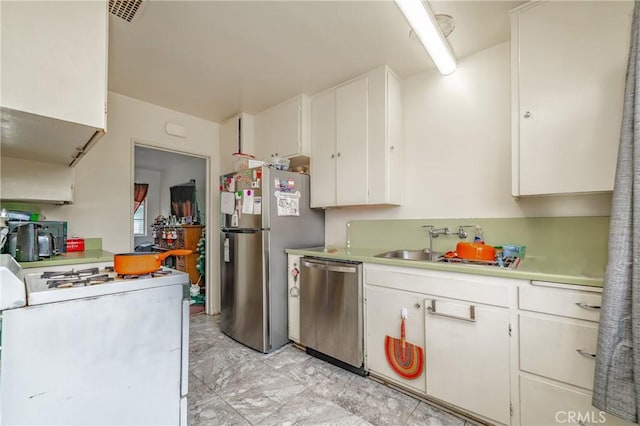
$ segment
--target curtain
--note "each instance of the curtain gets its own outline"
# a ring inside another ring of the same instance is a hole
[[[195,216],[196,204],[196,189],[195,182],[193,179],[191,182],[170,187],[171,209],[172,214],[179,218],[188,216],[193,217]]]
[[[618,416],[633,423],[637,423],[640,406],[640,99],[636,95],[640,82],[638,54],[640,9],[636,1],[634,11],[631,38],[631,46],[628,65],[622,124],[612,205],[610,224],[607,266],[604,279],[603,297],[600,319],[593,398],[592,403],[598,409]]]
[[[134,213],[136,212],[141,204],[145,199],[148,191],[148,184],[139,183],[135,183],[134,186]]]

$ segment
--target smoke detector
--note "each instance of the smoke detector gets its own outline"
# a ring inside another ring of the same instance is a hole
[[[455,28],[455,23],[453,17],[449,15],[445,14],[436,14],[434,16],[442,33],[444,37],[448,37],[452,33]],[[412,28],[410,31],[409,36],[411,39],[419,43],[421,43],[419,39]]]
[[[147,2],[143,3],[143,0],[109,0],[109,12],[114,15],[128,22],[132,22],[135,17],[139,17],[143,10],[146,3]]]
[[[455,28],[454,20],[452,16],[445,14],[436,14],[435,17],[438,24],[444,36],[447,37],[452,33]]]

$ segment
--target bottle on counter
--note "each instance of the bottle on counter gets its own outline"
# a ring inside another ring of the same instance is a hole
[[[484,238],[484,236],[482,228],[478,225],[475,226],[474,243],[477,244],[483,244],[485,243]]]

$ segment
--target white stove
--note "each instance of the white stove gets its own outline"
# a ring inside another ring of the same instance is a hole
[[[181,284],[188,285],[188,274],[183,272],[163,267],[154,273],[142,275],[119,275],[114,271],[112,263],[96,263],[92,264],[67,265],[48,268],[40,268],[31,272],[27,269],[23,270],[24,280],[26,284],[27,305],[37,305],[131,291],[142,290],[154,287]]]
[[[37,424],[58,425],[81,424],[163,424],[187,425],[187,414],[189,325],[188,274],[165,268],[151,274],[138,276],[120,276],[114,272],[111,262],[27,269],[21,269],[15,261],[0,254],[0,424]]]

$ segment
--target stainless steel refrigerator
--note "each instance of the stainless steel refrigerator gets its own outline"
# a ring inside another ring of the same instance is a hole
[[[221,283],[221,329],[225,334],[242,343],[263,353],[275,350],[288,342],[287,283],[287,257],[284,249],[320,246],[324,245],[324,210],[309,208],[309,176],[265,167],[260,167],[223,175],[220,182],[221,222],[221,259],[220,263]]]

